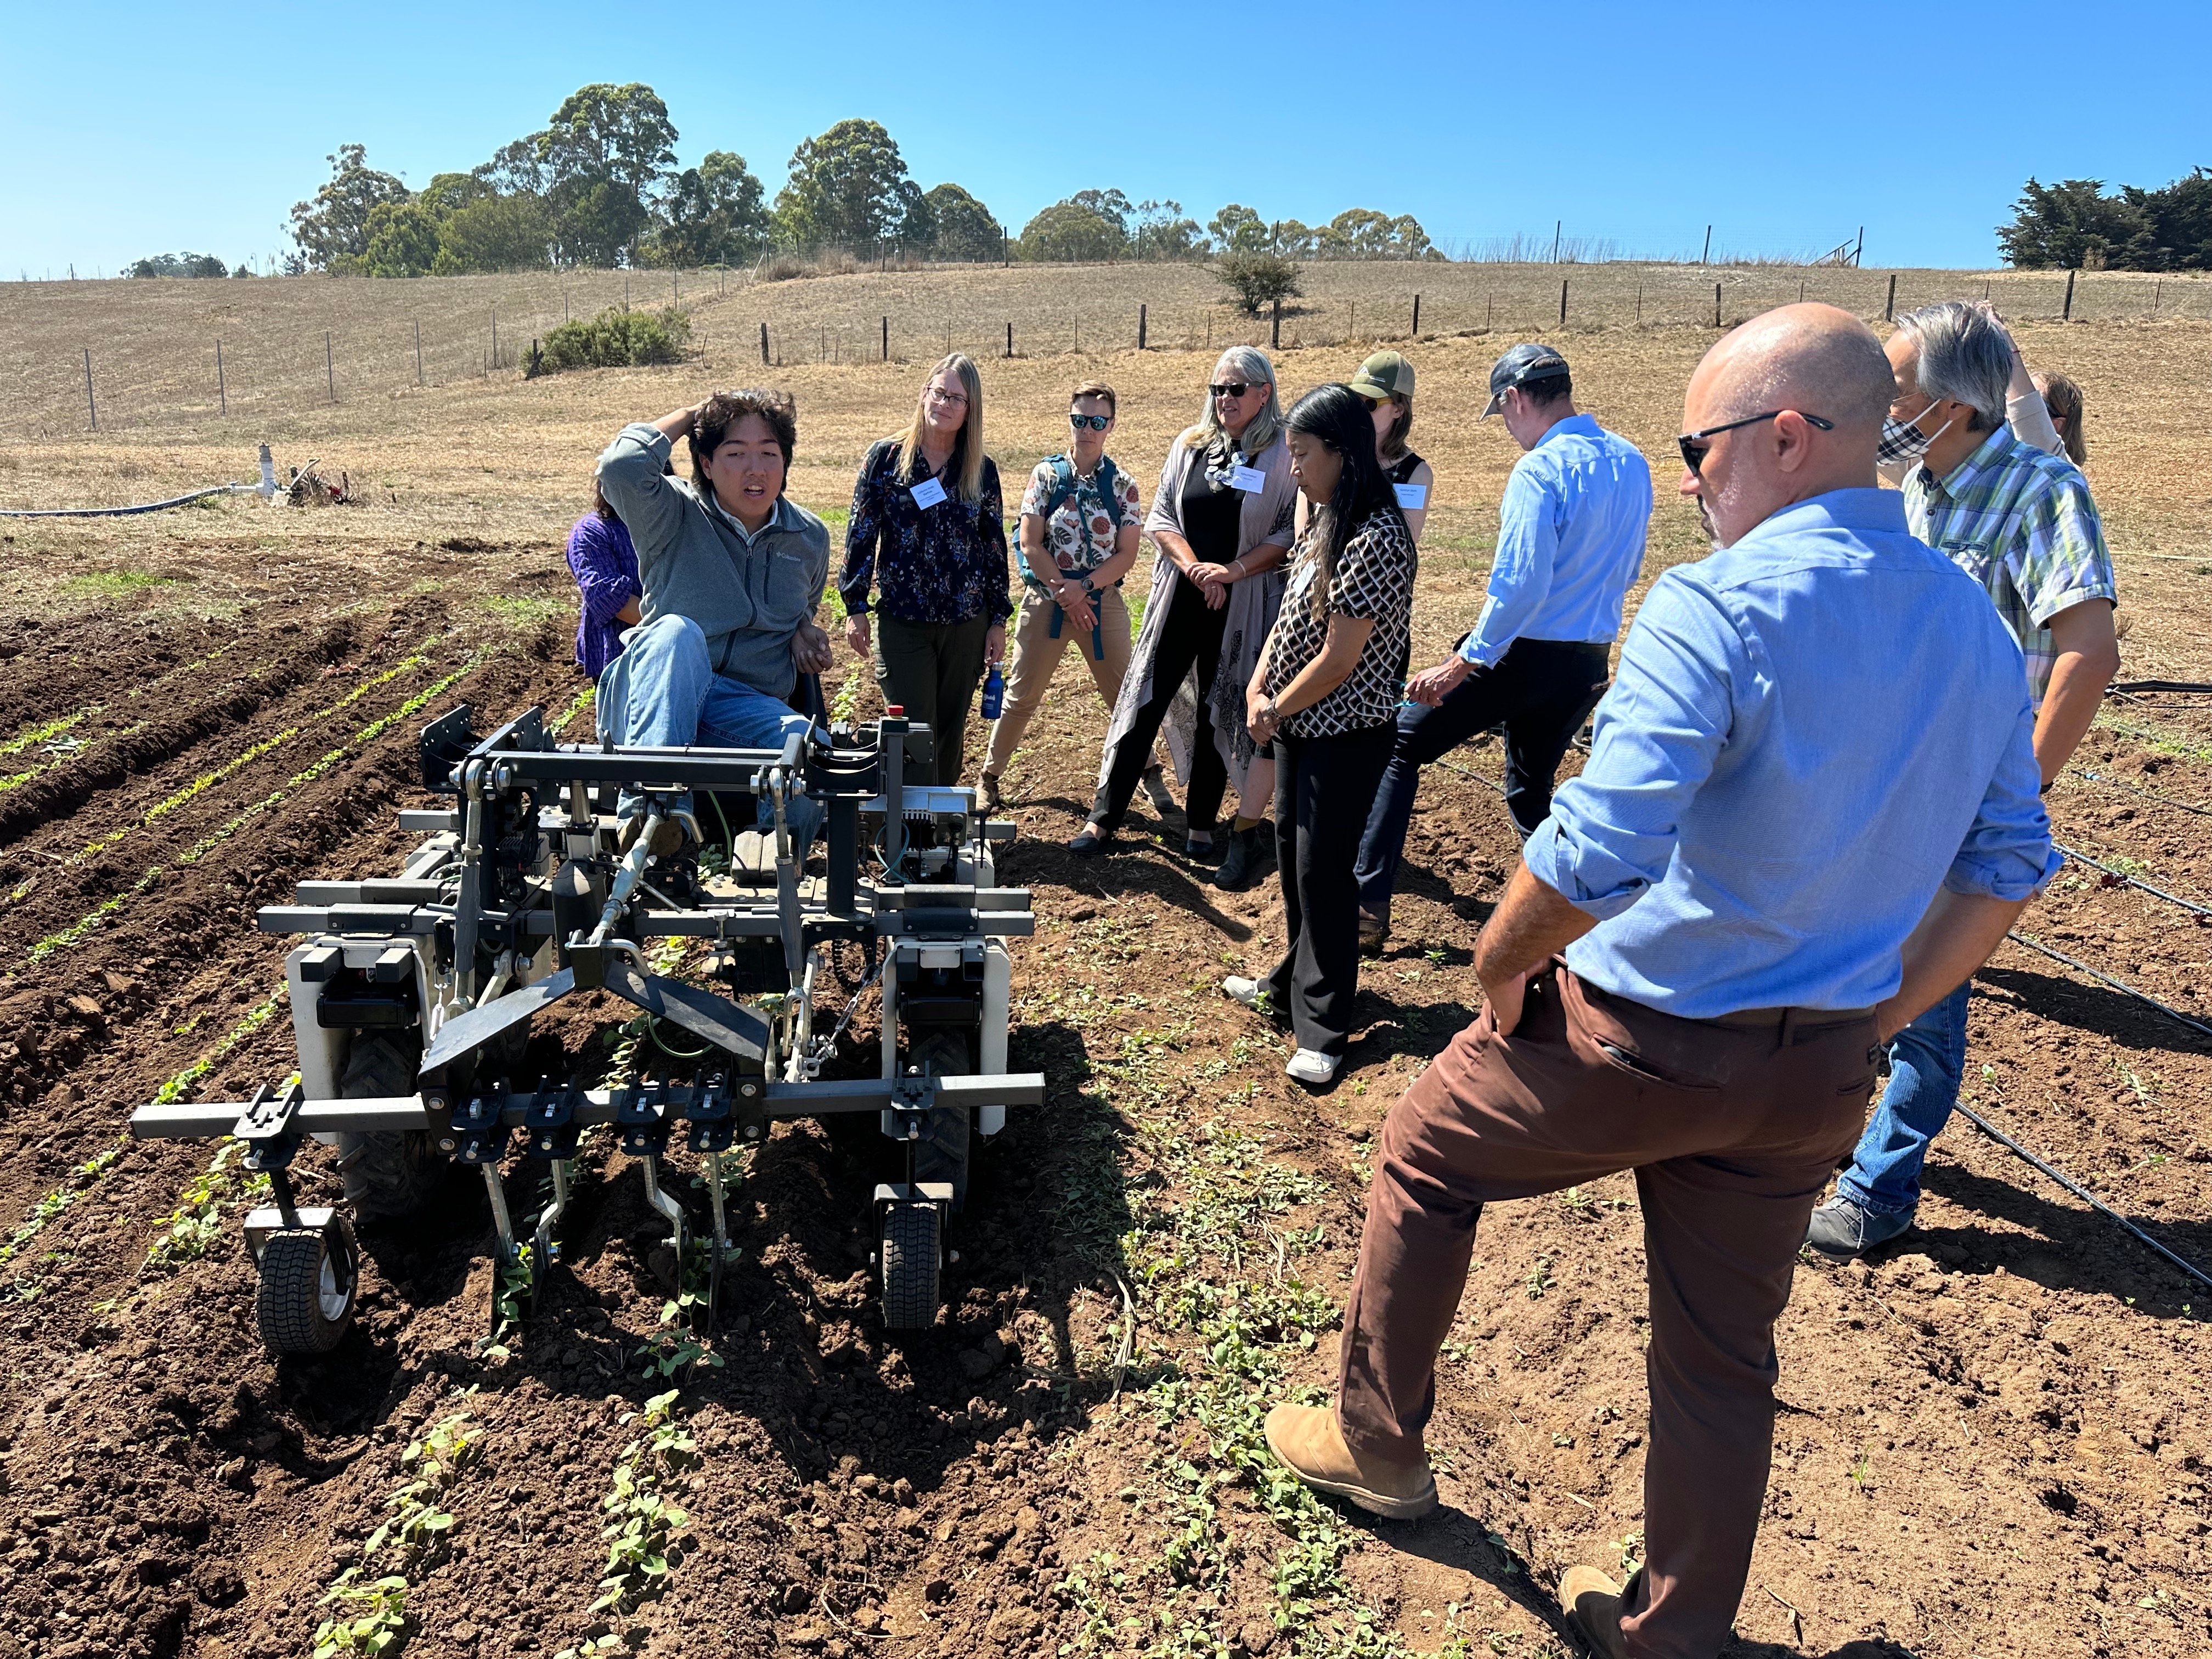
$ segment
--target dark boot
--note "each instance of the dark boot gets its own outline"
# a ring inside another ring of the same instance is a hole
[[[1213,884],[1223,890],[1244,891],[1256,885],[1268,872],[1274,862],[1274,837],[1272,825],[1263,823],[1246,830],[1231,830],[1228,836],[1228,847]]]

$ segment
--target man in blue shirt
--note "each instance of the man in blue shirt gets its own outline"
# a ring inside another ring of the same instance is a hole
[[[1550,347],[1523,343],[1509,349],[1493,366],[1484,418],[1498,413],[1524,453],[1510,475],[1500,505],[1500,529],[1484,611],[1450,659],[1412,678],[1397,723],[1393,752],[1357,858],[1363,948],[1378,951],[1388,934],[1390,902],[1422,768],[1478,733],[1503,724],[1506,732],[1504,786],[1506,805],[1523,837],[1544,819],[1565,746],[1604,690],[1609,646],[1619,632],[1625,592],[1639,574],[1653,496],[1650,467],[1636,447],[1576,410],[1568,363]]]
[[[1481,1206],[1635,1170],[1649,1260],[1650,1423],[1644,1480],[1645,1565],[1626,1588],[1583,1566],[1563,1577],[1560,1599],[1599,1655],[1707,1659],[1723,1647],[1745,1586],[1769,1470],[1777,1364],[1772,1334],[1813,1203],[1863,1121],[1877,1044],[1968,975],[2058,866],[2041,804],[2019,652],[1975,581],[1907,532],[1900,498],[1875,488],[1875,447],[1893,388],[1880,344],[1861,322],[1828,306],[1791,306],[1749,321],[1710,351],[1686,393],[1681,493],[1698,501],[1716,551],[1658,580],[1630,629],[1584,770],[1563,787],[1475,948],[1485,1009],[1396,1103],[1380,1135],[1334,1408],[1277,1406],[1265,1424],[1270,1449],[1307,1483],[1389,1516],[1420,1515],[1437,1501],[1422,1436],[1434,1403],[1434,1358],[1458,1310]]]

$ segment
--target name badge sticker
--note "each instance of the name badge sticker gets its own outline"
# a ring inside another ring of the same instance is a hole
[[[1425,509],[1429,486],[1409,483],[1395,483],[1393,487],[1397,505],[1404,511],[1418,511]]]
[[[1231,470],[1231,483],[1233,489],[1247,493],[1262,493],[1267,486],[1267,476],[1262,470],[1248,465],[1239,465]]]
[[[941,503],[946,499],[946,493],[940,481],[933,477],[911,488],[910,494],[917,507],[925,510]]]

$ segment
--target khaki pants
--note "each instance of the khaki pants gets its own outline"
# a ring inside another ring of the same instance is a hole
[[[1131,658],[1132,637],[1128,611],[1118,590],[1109,586],[1097,594],[1097,634],[1065,616],[1055,603],[1025,594],[1014,636],[1013,654],[1002,713],[994,729],[983,770],[989,775],[1000,776],[1022,739],[1066,651],[1072,644],[1079,650],[1109,713],[1115,702]]]
[[[1813,1205],[1835,1164],[1856,1141],[1874,1074],[1873,1016],[1792,1011],[1763,1026],[1676,1018],[1585,985],[1559,965],[1531,982],[1520,1025],[1501,1038],[1486,1008],[1410,1086],[1383,1124],[1341,1350],[1338,1416],[1350,1446],[1391,1463],[1418,1462],[1434,1399],[1435,1358],[1458,1308],[1483,1204],[1550,1193],[1628,1168],[1635,1171],[1643,1214],[1650,1291],[1650,1444],[1644,1468],[1645,1564],[1624,1595],[1622,1632],[1632,1659],[1712,1659],[1726,1641],[1745,1586],[1769,1472],[1777,1364],[1773,1334]]]

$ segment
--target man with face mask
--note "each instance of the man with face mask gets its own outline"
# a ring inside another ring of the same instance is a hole
[[[1949,557],[1985,587],[2024,656],[2031,701],[2038,711],[2033,743],[2043,787],[2048,789],[2094,720],[2119,662],[2112,618],[2117,586],[2087,483],[2070,461],[2016,437],[2005,420],[2009,385],[2017,378],[2015,353],[2002,327],[1984,307],[1951,301],[1905,314],[1887,349],[1897,389],[1880,446],[1884,463],[1909,465],[1902,483],[1907,520],[1916,536]],[[1830,1260],[1848,1260],[1905,1231],[1914,1218],[1926,1149],[1954,1110],[1964,1069],[1969,987],[1964,981],[1890,1042],[1890,1079],[1832,1200],[1813,1213],[1806,1242]]]
[[[1650,1293],[1644,1566],[1625,1588],[1589,1566],[1569,1570],[1559,1594],[1593,1651],[1609,1659],[1705,1659],[1722,1651],[1742,1599],[1768,1477],[1778,1367],[1773,1336],[1814,1199],[1862,1125],[1876,1045],[1979,964],[2057,866],[2040,802],[2019,654],[1980,590],[1907,532],[1899,498],[1876,487],[1874,454],[1891,379],[1874,334],[1840,309],[1800,304],[1751,319],[1713,348],[1692,380],[1685,402],[1680,494],[1696,499],[1717,550],[1656,580],[1626,638],[1586,767],[1559,789],[1474,951],[1485,1009],[1414,1081],[1382,1127],[1341,1350],[1336,1407],[1277,1405],[1264,1423],[1272,1453],[1308,1484],[1388,1516],[1414,1517],[1437,1501],[1423,1437],[1436,1398],[1435,1357],[1459,1310],[1482,1207],[1634,1170],[1644,1221]]]

